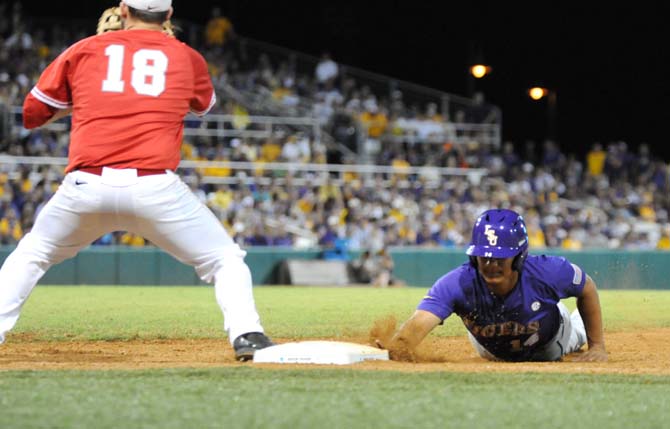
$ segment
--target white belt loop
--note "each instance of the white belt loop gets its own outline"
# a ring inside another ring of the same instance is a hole
[[[137,169],[115,169],[107,167],[103,167],[101,177],[101,183],[109,186],[118,187],[123,187],[135,185],[138,181]]]

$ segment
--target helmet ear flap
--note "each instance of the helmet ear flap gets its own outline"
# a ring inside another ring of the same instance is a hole
[[[512,269],[520,273],[522,271],[525,260],[528,254],[528,253],[527,249],[517,255],[514,259],[512,263]]]

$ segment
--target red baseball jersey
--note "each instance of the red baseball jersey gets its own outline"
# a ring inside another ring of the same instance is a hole
[[[198,52],[176,39],[158,31],[142,30],[121,30],[87,38],[74,44],[55,59],[44,71],[24,102],[23,117],[25,128],[32,128],[42,125],[50,119],[56,109],[72,108],[72,125],[67,172],[85,166],[104,166],[120,168],[176,169],[179,163],[184,117],[190,111],[199,116],[206,114],[215,103],[216,97],[205,60]]]

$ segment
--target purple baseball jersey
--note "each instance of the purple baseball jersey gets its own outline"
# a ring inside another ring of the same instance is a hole
[[[511,361],[526,360],[535,351],[543,346],[555,336],[559,327],[560,317],[557,303],[563,298],[580,296],[587,277],[578,266],[571,263],[563,257],[551,256],[529,256],[524,265],[518,282],[512,291],[505,297],[499,297],[490,292],[476,268],[467,263],[449,272],[437,280],[416,308],[433,313],[443,321],[454,312],[462,319],[465,326],[481,345],[498,358]]]

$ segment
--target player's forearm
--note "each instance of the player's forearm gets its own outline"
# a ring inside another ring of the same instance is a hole
[[[577,300],[577,306],[580,314],[584,322],[589,348],[604,348],[605,346],[602,317],[602,313],[599,298],[595,284],[589,277],[582,294]]]
[[[72,108],[69,108],[65,109],[61,109],[56,111],[52,117],[43,124],[44,125],[54,122],[71,114],[72,110]]]
[[[390,352],[392,359],[399,360],[414,360],[414,352],[416,348],[432,329],[440,323],[440,319],[432,313],[422,310],[417,310],[400,328],[386,347]]]
[[[583,310],[580,306],[580,314],[584,315],[583,318],[588,342],[589,350],[598,347],[604,348],[605,346],[604,336],[601,315],[599,311],[596,312],[592,310]]]

